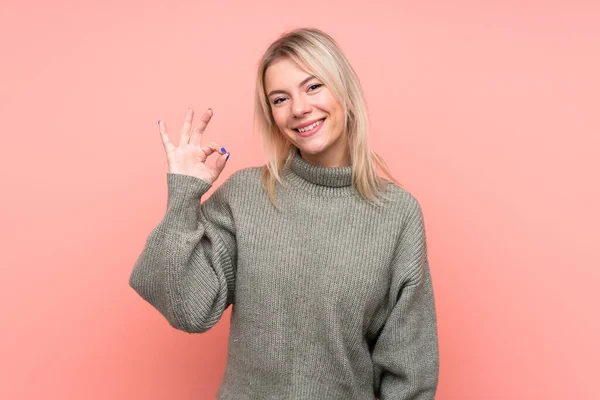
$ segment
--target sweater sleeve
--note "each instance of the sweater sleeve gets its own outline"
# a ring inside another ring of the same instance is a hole
[[[422,211],[417,201],[413,198],[412,204],[394,257],[393,274],[390,296],[390,310],[386,321],[377,338],[372,351],[375,381],[375,394],[381,400],[433,400],[437,389],[439,366],[437,324],[432,282],[427,257],[426,239]]]
[[[235,229],[232,213],[226,200],[229,189],[228,180],[220,187],[201,205],[200,198],[213,186],[208,182],[192,176],[167,173],[168,201],[166,213],[161,221],[151,232],[129,278],[129,284],[140,296],[158,310],[174,328],[191,333],[200,333],[206,331],[216,324],[227,307],[234,302],[236,248]]]

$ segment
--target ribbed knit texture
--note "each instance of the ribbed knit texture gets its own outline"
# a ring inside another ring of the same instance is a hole
[[[235,171],[202,205],[199,198],[212,187],[207,181],[184,175],[167,173],[168,203],[165,216],[151,233],[130,277],[130,285],[165,317],[173,327],[188,332],[203,332],[214,326],[229,305],[233,304],[226,371],[216,396],[219,400],[270,399],[383,400],[434,399],[439,371],[436,314],[427,254],[423,216],[418,201],[405,190],[392,184],[388,185],[392,199],[379,206],[368,204],[352,186],[351,167],[328,168],[309,164],[297,154],[284,174],[286,185],[277,187],[278,210],[272,205],[260,182],[260,166]]]

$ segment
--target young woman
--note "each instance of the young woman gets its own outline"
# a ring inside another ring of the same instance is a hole
[[[428,262],[423,218],[419,202],[402,187],[376,175],[376,165],[395,183],[383,161],[368,147],[367,114],[359,81],[345,56],[331,37],[317,29],[299,29],[283,35],[269,47],[259,64],[256,89],[256,119],[269,159],[265,166],[245,168],[232,174],[206,201],[199,201],[221,174],[230,155],[220,143],[200,143],[213,111],[206,111],[195,129],[191,132],[193,112],[188,110],[178,146],[171,144],[164,121],[158,123],[168,161],[168,203],[165,217],[151,233],[131,275],[129,284],[177,329],[199,333],[209,330],[232,304],[227,367],[217,395],[218,399],[294,399],[361,400],[434,399],[438,378],[438,347],[436,315]],[[205,159],[216,152],[215,166],[208,166]]]

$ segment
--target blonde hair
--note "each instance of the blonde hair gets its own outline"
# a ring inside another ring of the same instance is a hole
[[[289,58],[302,68],[306,70],[326,85],[343,107],[345,113],[344,132],[349,135],[349,146],[352,171],[352,184],[364,199],[371,203],[380,204],[380,198],[387,198],[384,191],[389,181],[377,175],[376,165],[397,185],[401,186],[392,176],[386,163],[379,155],[370,149],[368,142],[368,117],[363,92],[357,75],[334,39],[322,31],[312,28],[301,28],[283,34],[270,45],[260,60],[257,73],[255,100],[255,129],[259,130],[263,138],[263,144],[268,160],[261,173],[261,181],[272,203],[278,208],[275,193],[276,183],[283,184],[282,177],[283,173],[289,166],[296,150],[296,146],[289,142],[279,131],[272,116],[271,107],[266,95],[265,80],[265,72],[272,62],[282,58]]]

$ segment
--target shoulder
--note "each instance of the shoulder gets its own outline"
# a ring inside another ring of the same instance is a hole
[[[414,194],[408,190],[391,182],[386,181],[386,195],[388,198],[388,207],[390,207],[392,212],[401,214],[403,222],[409,219],[418,218],[422,219],[422,208],[420,202]]]
[[[221,186],[227,188],[231,190],[247,188],[251,187],[257,183],[260,183],[261,166],[254,166],[250,167],[243,168],[234,172],[225,180]]]
[[[215,194],[226,199],[238,197],[242,194],[247,194],[252,192],[259,188],[260,188],[260,176],[262,167],[258,166],[249,167],[243,168],[234,172],[228,177],[215,189]]]
[[[240,182],[246,182],[249,180],[253,180],[260,177],[261,171],[263,167],[261,166],[252,166],[250,167],[243,168],[234,172],[229,178],[229,180]]]

